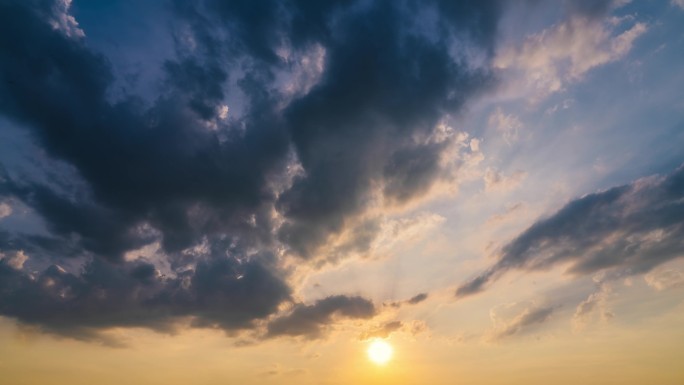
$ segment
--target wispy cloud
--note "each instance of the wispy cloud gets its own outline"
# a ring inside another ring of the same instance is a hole
[[[612,286],[608,283],[599,281],[597,284],[597,290],[591,294],[577,306],[572,319],[573,328],[577,331],[581,331],[587,327],[593,319],[595,314],[598,314],[598,318],[604,322],[611,320],[614,316],[613,312],[609,309],[608,300],[612,293]]]
[[[460,297],[483,291],[487,286],[509,270],[543,270],[559,265],[569,265],[568,272],[575,275],[592,274],[603,270],[614,276],[620,276],[647,273],[660,264],[684,255],[684,203],[684,167],[680,167],[668,176],[655,176],[637,180],[627,185],[588,195],[573,201],[548,218],[539,221],[523,232],[501,249],[498,262],[457,289],[456,295]]]
[[[530,302],[526,304],[515,304],[503,305],[509,311],[518,309],[518,312],[507,318],[499,314],[502,306],[496,307],[490,310],[490,317],[493,324],[493,328],[488,335],[487,338],[492,341],[497,341],[525,333],[548,321],[556,310],[554,306],[545,306]]]
[[[595,8],[572,6],[566,18],[541,32],[532,34],[520,46],[510,45],[501,47],[495,60],[495,66],[503,70],[516,71],[523,75],[515,78],[524,82],[515,86],[525,88],[535,100],[539,100],[555,92],[561,91],[567,84],[578,81],[591,69],[623,58],[631,49],[636,39],[647,31],[647,25],[640,22],[632,23],[625,31],[617,27],[630,22],[630,17],[619,19],[605,17],[611,2],[600,1],[602,5]]]
[[[673,269],[658,269],[647,274],[644,278],[648,285],[658,291],[660,291],[682,287],[684,286],[684,272]]]

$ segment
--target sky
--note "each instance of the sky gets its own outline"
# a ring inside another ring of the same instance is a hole
[[[684,377],[684,178],[684,4],[682,0],[457,1],[453,0],[139,0],[0,0],[0,370],[5,384],[392,384],[682,384]],[[392,360],[381,364],[368,359],[366,349],[380,339],[393,347]]]

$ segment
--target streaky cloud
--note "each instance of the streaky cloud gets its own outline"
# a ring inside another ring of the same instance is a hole
[[[538,221],[502,248],[498,262],[456,289],[456,297],[463,297],[481,292],[509,270],[531,271],[548,269],[560,265],[569,265],[568,273],[575,275],[586,275],[605,270],[615,277],[647,273],[657,266],[684,255],[684,165],[670,174],[665,176],[653,176],[637,180],[632,183],[582,197],[569,203],[549,218]]]

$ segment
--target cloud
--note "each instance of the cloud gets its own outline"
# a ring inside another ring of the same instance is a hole
[[[153,265],[141,260],[116,265],[101,259],[92,259],[79,274],[70,273],[56,264],[37,274],[18,270],[14,259],[0,259],[0,312],[44,331],[84,339],[100,340],[101,332],[112,327],[144,327],[161,331],[172,330],[175,323],[189,318],[195,326],[218,327],[228,330],[239,330],[253,327],[253,322],[275,313],[279,305],[290,298],[290,290],[284,282],[256,260],[239,264],[235,259],[214,258],[199,262],[194,270],[184,272],[175,277],[164,277]]]
[[[489,117],[488,124],[502,134],[504,139],[509,145],[515,142],[519,139],[520,131],[524,126],[518,117],[512,114],[505,114],[499,106]]]
[[[684,255],[684,192],[684,166],[665,176],[653,176],[637,180],[629,184],[590,194],[570,202],[549,218],[540,220],[519,235],[501,249],[498,262],[457,289],[456,295],[462,297],[483,291],[487,286],[509,270],[544,270],[560,265],[567,265],[569,274],[585,275],[603,271],[615,277],[647,273],[657,266]]]
[[[52,6],[52,15],[48,20],[53,28],[62,32],[68,37],[77,38],[81,38],[85,36],[84,31],[78,27],[78,23],[75,18],[71,15],[69,13],[72,1],[70,0],[56,0]]]
[[[671,0],[671,4],[674,6],[676,6],[684,10],[684,0]]]
[[[527,175],[527,173],[522,171],[517,171],[509,176],[507,176],[500,172],[492,168],[487,168],[484,175],[485,191],[491,192],[500,191],[508,191],[516,188],[520,185]]]
[[[361,334],[359,338],[362,340],[377,338],[387,338],[391,334],[396,331],[400,330],[404,325],[401,321],[392,321],[384,324],[380,326],[365,332]]]
[[[531,303],[509,318],[503,317],[499,314],[501,307],[495,307],[490,312],[490,317],[494,325],[489,337],[492,341],[498,341],[513,336],[522,334],[545,322],[550,319],[555,310],[554,306],[542,306]],[[510,311],[521,307],[521,304],[505,305],[506,310]]]
[[[27,234],[4,228],[0,234],[0,250],[7,255],[26,250],[32,275],[3,263],[0,314],[58,333],[88,338],[111,326],[139,326],[162,329],[184,317],[192,318],[195,326],[220,327],[229,330],[253,327],[255,321],[274,316],[283,302],[291,301],[282,256],[298,256],[302,262],[330,257],[322,252],[368,219],[353,242],[371,246],[383,233],[383,218],[368,213],[405,205],[428,194],[435,185],[456,179],[464,136],[446,129],[445,121],[496,83],[489,64],[492,57],[501,10],[501,1],[461,2],[434,0],[426,2],[345,1],[316,2],[268,0],[257,5],[242,1],[172,2],[171,22],[163,21],[174,44],[167,57],[143,65],[159,66],[145,97],[119,91],[121,69],[92,42],[70,11],[69,0],[32,0],[0,4],[0,114],[25,131],[48,162],[39,176],[13,169],[1,172],[0,199],[17,199],[45,222],[45,232]],[[355,304],[372,314],[372,306],[360,298],[332,297],[309,307],[296,306],[291,317],[275,320],[268,328],[274,334],[297,334],[296,318],[318,313],[306,334],[314,335],[336,314],[358,316],[344,309]],[[416,11],[429,10],[435,14],[436,29],[417,28]],[[130,260],[131,252],[159,244],[154,261]],[[458,53],[465,49],[482,54],[476,63]],[[81,264],[82,271],[57,267]]]
[[[9,266],[17,270],[21,270],[23,268],[24,264],[29,258],[22,250],[18,250],[9,254],[10,255],[5,255],[4,253],[0,253],[0,260],[4,260]]]
[[[534,94],[534,98],[539,99],[547,95],[564,89],[565,85],[580,79],[592,69],[620,59],[630,51],[635,40],[647,31],[647,24],[635,22],[627,29],[622,32],[618,25],[629,22],[629,18],[619,19],[606,17],[609,10],[620,6],[619,2],[606,1],[588,2],[568,2],[567,17],[541,32],[529,35],[521,46],[509,45],[502,46],[495,60],[495,66],[503,70],[515,71],[526,83],[516,85],[528,90]]]
[[[487,220],[486,224],[497,224],[508,220],[512,218],[517,214],[526,209],[526,205],[522,202],[520,202],[507,206],[505,211],[502,213],[493,215]]]
[[[206,4],[218,12],[211,16],[202,14],[202,6],[184,13],[194,28],[195,55],[181,50],[180,58],[164,62],[165,90],[148,111],[133,97],[112,105],[106,98],[113,76],[106,59],[56,32],[42,21],[42,14],[53,9],[29,2],[6,6],[4,14],[16,16],[4,24],[5,36],[20,36],[4,45],[12,48],[12,60],[3,60],[2,75],[11,80],[2,97],[13,102],[2,109],[4,114],[27,125],[49,154],[71,163],[83,179],[93,202],[76,205],[48,187],[14,180],[13,191],[41,214],[61,239],[67,234],[80,234],[80,248],[113,259],[151,240],[130,231],[137,226],[148,225],[161,233],[163,249],[174,253],[200,242],[205,235],[232,233],[268,242],[283,241],[292,252],[308,258],[327,240],[344,229],[353,217],[365,211],[376,180],[385,180],[385,194],[390,200],[405,201],[425,192],[435,180],[444,176],[440,159],[449,146],[446,141],[415,141],[415,137],[428,137],[444,114],[458,110],[465,100],[492,82],[486,71],[474,71],[458,65],[443,46],[424,37],[407,38],[401,31],[410,20],[404,9],[379,2],[364,10],[345,9],[346,2],[322,7],[296,3],[279,4],[294,18],[310,13],[315,30],[279,23],[276,2],[255,14],[241,4]],[[282,66],[274,52],[280,48],[277,35],[293,33],[293,52],[314,40],[326,53],[327,63],[317,84],[300,97],[292,101],[273,91],[273,72]],[[221,117],[230,62],[222,62],[228,53],[257,60],[236,83],[249,104],[243,119],[222,123],[222,135],[204,131],[204,121]],[[432,6],[445,9],[444,18],[461,18],[475,13],[485,20],[496,17],[494,2],[478,7],[445,5],[439,1]],[[303,171],[289,186],[272,186],[292,163],[292,150]],[[220,41],[216,24],[228,18],[234,41]],[[359,60],[382,45],[383,60],[371,60],[358,72]],[[335,39],[328,23],[334,10],[337,17]],[[81,221],[71,221],[62,214],[66,211],[76,212]],[[473,28],[489,28],[474,35],[484,38],[491,27],[489,22]],[[256,217],[257,231],[247,228],[246,218]],[[273,209],[285,220],[283,225],[273,223]],[[31,89],[41,89],[40,98],[30,97]],[[50,54],[34,56],[26,47]],[[278,240],[270,237],[277,226]],[[106,229],[96,222],[108,222]]]
[[[658,291],[661,291],[680,287],[684,286],[684,273],[680,271],[672,269],[663,269],[659,270],[656,270],[644,276],[646,283],[651,287]]]
[[[300,336],[308,338],[319,338],[328,325],[334,322],[336,318],[361,319],[368,319],[372,317],[377,313],[373,303],[364,298],[356,296],[352,297],[341,295],[335,295],[317,301],[311,305],[298,304],[287,314],[276,318],[270,321],[267,326],[267,337],[286,336]]]
[[[392,333],[401,332],[414,337],[419,334],[429,331],[429,328],[425,322],[426,321],[415,320],[404,322],[396,320],[398,321],[390,321],[378,326],[373,327],[359,335],[359,340],[366,340],[379,338],[383,339],[388,338]]]
[[[426,293],[420,293],[409,299],[407,302],[412,305],[417,304],[424,301],[428,298],[428,294]]]
[[[0,219],[7,217],[11,215],[13,211],[11,206],[5,202],[0,202]]]
[[[420,303],[424,301],[430,296],[426,293],[420,293],[408,299],[403,301],[393,302],[385,305],[397,308],[406,305],[415,305]]]
[[[612,288],[609,283],[601,282],[597,282],[598,290],[592,293],[588,297],[577,306],[572,319],[573,328],[577,331],[579,331],[587,327],[592,320],[594,314],[598,314],[600,320],[605,322],[608,321],[614,317],[614,315],[608,306],[608,300],[612,293]]]

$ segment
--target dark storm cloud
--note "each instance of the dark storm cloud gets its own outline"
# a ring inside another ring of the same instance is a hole
[[[406,34],[405,28],[412,16],[392,2],[373,2],[368,8],[339,15],[336,25],[340,37],[326,45],[327,67],[320,82],[306,95],[294,101],[286,111],[295,148],[306,174],[279,198],[278,206],[290,220],[280,229],[280,238],[301,255],[309,258],[330,235],[343,228],[346,221],[363,210],[370,198],[371,188],[376,181],[385,181],[384,195],[389,199],[401,203],[424,192],[442,173],[438,160],[445,148],[445,144],[414,140],[428,137],[444,113],[457,110],[473,94],[487,87],[490,80],[486,73],[471,71],[455,62],[449,53],[449,38],[441,35],[435,43],[427,36]]]
[[[88,44],[88,30],[83,37],[54,0],[0,1],[0,114],[28,131],[43,155],[67,164],[73,175],[46,170],[42,179],[10,169],[0,177],[0,195],[20,200],[44,220],[47,234],[21,234],[2,229],[2,251],[24,250],[48,267],[69,257],[90,259],[81,275],[62,271],[55,267],[33,274],[3,266],[1,313],[58,332],[123,325],[157,327],[178,317],[193,316],[197,324],[240,329],[277,311],[278,305],[290,297],[273,255],[280,246],[300,257],[326,259],[318,254],[327,241],[353,225],[369,206],[377,187],[389,203],[402,204],[425,193],[435,181],[451,176],[440,162],[450,143],[433,137],[435,127],[446,114],[456,113],[472,98],[494,83],[488,68],[474,68],[465,53],[474,49],[492,55],[500,2],[408,1],[236,1],[170,2],[179,23],[189,29],[172,31],[177,50],[163,63],[156,96],[149,103],[133,95],[111,96],[116,72],[108,59]],[[278,74],[292,75],[293,67],[281,54],[306,55],[315,46],[325,52],[324,68],[311,88],[293,96],[282,91]],[[336,314],[352,317],[372,315],[372,305],[361,298],[332,297],[311,307],[296,307],[291,317],[311,317],[313,335]],[[152,274],[153,267],[125,260],[125,254],[157,241],[171,269],[168,278]],[[241,95],[245,107],[238,116],[227,120],[219,115],[229,91]],[[425,10],[435,10],[437,27],[426,31],[415,17]],[[295,334],[287,318],[275,320],[269,329],[272,334]],[[354,244],[370,244],[377,229],[371,220]],[[291,182],[288,168],[295,158],[302,170]],[[187,251],[204,244],[212,251],[199,254]]]
[[[3,315],[13,317],[27,324],[37,326],[46,331],[77,337],[84,334],[88,337],[96,335],[98,329],[117,326],[140,326],[160,330],[167,330],[182,317],[191,317],[194,324],[198,326],[231,329],[250,328],[255,320],[264,318],[275,312],[281,302],[289,299],[289,289],[281,279],[259,263],[254,262],[238,263],[234,258],[215,258],[198,263],[195,271],[189,271],[172,278],[161,275],[151,263],[139,261],[116,265],[101,259],[94,259],[87,263],[80,274],[72,274],[54,264],[39,274],[30,274],[9,265],[5,259],[0,260],[0,311]]]
[[[497,263],[457,289],[456,295],[462,297],[482,291],[486,286],[511,269],[536,270],[548,269],[561,264],[569,264],[569,274],[584,275],[606,270],[618,276],[646,273],[661,264],[678,257],[684,256],[684,165],[665,177],[656,176],[638,180],[630,184],[585,196],[569,203],[550,218],[539,221],[502,248],[501,257]]]
[[[319,337],[328,325],[335,321],[335,318],[366,319],[373,317],[376,312],[373,303],[361,297],[350,297],[342,295],[332,296],[319,300],[312,305],[296,305],[290,313],[273,320],[268,324],[267,331],[267,337],[284,336],[301,336],[309,338]]]
[[[97,205],[106,207],[100,216],[89,205],[69,200],[42,186],[24,186],[22,195],[35,203],[34,208],[55,228],[82,235],[85,228],[103,227],[98,222],[117,222],[109,231],[94,235],[84,249],[112,259],[120,258],[123,251],[136,247],[139,242],[111,242],[112,238],[123,238],[141,223],[149,223],[163,233],[164,246],[169,251],[176,251],[191,245],[204,235],[244,226],[246,219],[255,214],[260,221],[266,220],[259,210],[263,202],[274,198],[265,187],[267,175],[283,164],[288,145],[282,127],[264,110],[247,123],[247,130],[239,140],[220,141],[216,135],[205,129],[182,104],[186,101],[205,118],[209,99],[217,97],[221,91],[205,89],[220,81],[223,75],[210,72],[189,62],[177,64],[169,63],[169,75],[176,86],[171,93],[160,96],[155,106],[146,112],[134,98],[111,106],[106,100],[106,88],[112,78],[105,59],[87,50],[83,44],[68,38],[39,19],[26,4],[5,5],[8,20],[3,26],[2,75],[4,79],[0,95],[4,112],[28,125],[47,152],[74,165],[91,188]],[[194,221],[189,212],[192,206],[214,213]],[[70,215],[83,218],[77,225],[70,226]]]

